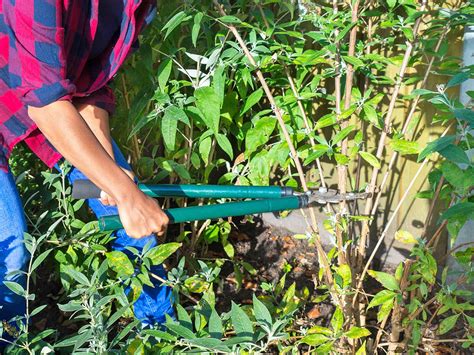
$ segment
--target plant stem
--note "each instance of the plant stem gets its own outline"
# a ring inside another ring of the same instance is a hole
[[[389,175],[393,172],[393,168],[398,156],[398,152],[395,151],[392,155],[386,171],[384,175],[371,212],[371,216],[374,216],[377,210],[381,197],[384,192],[385,186],[388,180]],[[410,124],[413,118],[421,96],[417,95],[413,102],[409,113],[401,133],[405,137],[407,133]],[[425,88],[430,74],[432,66],[434,63],[435,57],[433,56],[430,61],[428,65],[420,88]],[[442,44],[447,33],[447,29],[445,29],[439,39],[435,47],[435,52],[437,52]]]
[[[250,63],[255,69],[257,78],[265,92],[267,97],[277,119],[281,130],[289,147],[292,158],[297,170],[301,185],[304,191],[308,191],[308,187],[305,178],[304,172],[296,150],[287,129],[280,109],[277,105],[273,95],[261,71],[258,67],[256,62],[235,26],[231,24],[224,24],[233,34]],[[333,286],[333,277],[330,268],[329,261],[326,254],[323,249],[318,231],[318,227],[314,211],[311,207],[309,210],[311,216],[313,233],[316,233],[315,243],[324,271],[328,284]],[[227,14],[217,0],[213,0],[214,4],[221,16],[225,16]]]
[[[388,234],[388,232],[397,215],[397,214],[415,183],[419,180],[417,179],[430,159],[425,159],[418,169],[395,209],[391,217],[387,223],[382,233],[369,258],[366,263],[362,273],[358,281],[357,286],[355,292],[353,304],[354,304],[357,298],[356,297],[359,292],[359,290],[362,286],[363,281],[372,261],[381,245],[384,240]],[[442,137],[446,135],[450,128],[450,126],[442,133]]]
[[[309,135],[309,139],[312,147],[316,145],[314,138],[309,134],[311,130],[306,112],[301,101],[293,79],[287,67],[285,65],[284,69],[291,88],[294,96],[296,100],[305,125],[305,127]],[[321,184],[324,188],[327,186],[322,172],[322,168],[321,163],[319,158],[317,158],[316,161]]]
[[[125,77],[123,74],[121,77],[123,93],[127,110],[130,111],[131,107],[130,102],[128,90],[126,84]],[[132,140],[133,148],[133,152],[132,150],[134,162],[137,162],[140,156],[140,150],[138,140],[136,135],[133,135]]]
[[[385,144],[388,134],[391,130],[392,118],[400,89],[405,75],[414,45],[417,40],[417,33],[420,26],[422,17],[421,16],[416,20],[413,32],[414,38],[412,42],[407,42],[407,47],[404,56],[402,64],[399,71],[397,82],[394,88],[388,110],[384,122],[384,127],[382,131],[377,150],[376,157],[380,160],[384,152]],[[377,179],[380,169],[378,168],[374,168],[368,188],[368,192],[372,194],[372,197],[369,197],[366,203],[364,214],[371,216],[370,212],[371,212],[374,199],[374,195],[377,185]],[[359,255],[358,264],[362,266],[366,253],[366,247],[369,230],[369,223],[365,220],[362,227],[361,238],[359,244]],[[420,11],[424,11],[426,6],[427,0],[423,0]]]

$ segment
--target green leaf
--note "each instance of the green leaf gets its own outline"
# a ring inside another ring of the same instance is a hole
[[[456,190],[461,192],[462,195],[466,194],[473,185],[474,187],[474,168],[469,168],[465,170],[461,169],[458,165],[448,161],[444,161],[441,166],[441,170],[445,178]]]
[[[161,90],[164,91],[168,82],[172,69],[173,64],[171,59],[166,59],[159,65],[157,73],[158,83]]]
[[[387,5],[388,5],[390,9],[392,9],[396,6],[397,2],[397,0],[387,0]]]
[[[344,61],[352,65],[357,68],[358,67],[364,66],[364,62],[360,59],[356,57],[352,56],[343,56],[341,57],[345,60]]]
[[[191,331],[193,331],[193,326],[192,321],[189,315],[185,309],[184,308],[184,307],[179,304],[176,304],[177,314],[179,321],[180,325],[184,325],[183,326]]]
[[[220,146],[229,157],[231,159],[233,159],[233,150],[232,145],[226,135],[218,133],[216,137],[218,145]]]
[[[186,279],[184,283],[189,292],[196,293],[202,293],[206,291],[209,287],[209,283],[204,280],[198,275],[195,275],[191,277],[187,279]]]
[[[231,351],[231,349],[226,346],[220,339],[210,338],[197,338],[195,339],[189,340],[189,343],[194,344],[200,347],[203,347],[214,350],[220,350],[226,353],[232,352]]]
[[[126,254],[120,251],[114,251],[106,253],[107,260],[109,265],[111,269],[117,273],[119,277],[128,277],[134,275],[134,268],[131,262]]]
[[[346,336],[352,339],[357,339],[368,336],[371,334],[370,331],[365,328],[357,327],[358,326],[353,326],[350,330],[345,333],[345,337]]]
[[[383,272],[378,272],[373,270],[369,270],[368,273],[379,282],[387,289],[394,291],[399,291],[400,289],[397,281],[395,277],[387,273]]]
[[[197,337],[196,336],[192,331],[185,327],[175,322],[166,322],[165,325],[168,329],[177,335],[182,337],[186,339],[194,339]]]
[[[254,293],[253,298],[253,308],[256,320],[261,324],[265,324],[268,328],[269,329],[271,329],[272,325],[272,318],[270,313],[266,306],[257,298]]]
[[[56,349],[56,347],[68,347],[74,345],[74,349],[76,349],[82,346],[86,341],[90,340],[90,339],[92,335],[92,329],[90,329],[82,333],[63,340],[59,342],[54,345]]]
[[[311,148],[313,151],[312,153],[308,155],[304,162],[304,165],[307,165],[319,158],[331,150],[331,147],[321,144],[317,144]]]
[[[418,142],[406,141],[408,140],[402,139],[394,139],[392,140],[391,140],[390,144],[393,150],[398,152],[402,155],[417,154],[420,152],[421,148]]]
[[[47,250],[34,259],[34,261],[31,268],[31,272],[33,272],[46,258],[51,252],[54,249],[51,249]]]
[[[449,81],[446,86],[446,88],[450,88],[451,87],[456,86],[462,83],[470,78],[470,73],[468,72],[462,72],[453,76]]]
[[[331,143],[332,147],[347,137],[355,128],[354,124],[345,128],[340,131],[332,138]]]
[[[439,335],[441,335],[446,333],[452,329],[455,325],[460,315],[461,314],[455,314],[453,315],[448,317],[444,319],[441,322],[439,326]]]
[[[334,333],[328,328],[316,325],[309,329],[307,333],[310,334],[322,334],[328,336],[330,336]]]
[[[382,290],[375,295],[370,302],[367,309],[369,309],[380,305],[385,303],[385,302],[393,300],[396,297],[397,293],[389,290]]]
[[[366,341],[364,341],[362,345],[360,347],[355,354],[356,355],[366,355]]]
[[[344,318],[342,310],[341,311],[340,307],[337,307],[333,314],[331,321],[331,325],[335,333],[339,332],[341,330],[344,323]]]
[[[253,337],[254,332],[253,328],[252,323],[246,313],[236,304],[232,300],[231,313],[231,318],[233,326],[238,336],[247,337]]]
[[[272,133],[275,129],[276,123],[276,119],[273,117],[262,117],[256,122],[254,127],[248,130],[245,137],[245,145],[246,149],[245,153],[247,157],[252,153],[256,151],[262,145],[268,142]]]
[[[240,116],[244,115],[247,111],[251,109],[253,106],[259,102],[263,95],[263,89],[260,88],[249,95],[240,113]]]
[[[161,124],[161,129],[165,145],[168,150],[172,151],[175,149],[175,145],[177,129],[178,119],[178,115],[185,115],[184,111],[174,106],[169,106],[165,111]]]
[[[201,22],[204,15],[202,12],[200,12],[196,14],[194,18],[194,22],[192,30],[192,42],[195,48],[197,45],[197,41],[199,33],[201,26]]]
[[[210,336],[217,339],[221,339],[223,334],[223,327],[221,318],[219,316],[214,308],[213,308],[210,316],[209,318],[208,329]]]
[[[417,240],[410,232],[402,230],[400,230],[395,233],[395,238],[396,240],[405,244],[418,244],[418,242]]]
[[[222,243],[224,250],[229,258],[233,258],[235,254],[235,250],[232,244],[226,240]]]
[[[315,346],[320,345],[326,343],[329,339],[328,337],[322,334],[309,334],[302,338],[301,341],[303,343],[311,346]]]
[[[381,306],[377,314],[377,319],[379,323],[381,322],[388,316],[392,309],[394,305],[394,299],[391,300],[387,301],[381,305]]]
[[[453,112],[456,118],[467,122],[472,126],[470,127],[474,126],[474,111],[473,111],[469,109],[455,109]]]
[[[331,113],[332,114],[328,114],[320,118],[317,122],[315,128],[316,130],[319,129],[326,127],[331,126],[337,123],[337,120],[336,115]]]
[[[338,42],[342,40],[347,34],[356,24],[357,23],[351,23],[346,26],[340,31],[335,39],[336,42]]]
[[[452,206],[441,216],[441,220],[445,220],[447,219],[465,217],[474,216],[474,203],[472,202],[463,202]]]
[[[377,126],[379,125],[378,119],[378,115],[374,107],[373,107],[369,105],[364,105],[363,108],[363,110],[367,119],[373,124]]]
[[[144,332],[143,333],[147,335],[150,335],[158,339],[161,339],[170,342],[176,342],[177,340],[178,339],[174,336],[166,332],[158,330],[152,329],[146,329],[142,331]]]
[[[417,161],[419,162],[421,161],[431,154],[435,152],[439,152],[441,150],[445,148],[454,142],[455,138],[454,136],[448,136],[444,137],[441,137],[434,141],[429,143],[428,144],[422,152],[420,153]]]
[[[173,243],[168,243],[159,245],[151,249],[146,255],[146,257],[150,258],[152,262],[153,265],[157,265],[162,264],[165,260],[179,249],[182,245],[182,243],[181,243],[171,242]]]
[[[166,39],[171,32],[176,28],[183,22],[189,19],[192,16],[187,16],[185,12],[184,11],[180,11],[169,20],[162,29],[162,31],[166,30],[166,35],[165,33],[164,39]]]
[[[225,23],[236,24],[241,23],[241,21],[238,17],[234,16],[227,15],[219,18],[219,20]]]
[[[352,275],[350,266],[347,264],[343,264],[337,267],[337,274],[342,278],[343,282],[343,287],[349,287],[352,281]]]
[[[206,137],[202,139],[199,144],[199,152],[201,156],[202,159],[206,165],[209,163],[209,156],[212,144],[212,140],[211,137]]]
[[[373,167],[379,169],[381,168],[381,165],[379,160],[372,154],[368,152],[366,152],[360,151],[359,153],[362,158]]]
[[[3,281],[3,284],[8,287],[11,291],[18,295],[25,298],[26,292],[23,287],[19,284],[15,282],[9,281]]]
[[[465,151],[458,146],[454,145],[450,145],[439,151],[440,154],[447,159],[455,163],[466,164],[470,164],[470,161]]]
[[[203,116],[202,117],[207,127],[212,130],[213,134],[217,134],[219,130],[220,116],[220,102],[219,97],[213,88],[209,87],[203,87],[196,90],[194,94],[196,98],[196,105],[201,112]]]
[[[68,275],[75,279],[78,283],[86,286],[90,286],[90,283],[87,277],[82,273],[76,270],[72,269],[68,269]]]

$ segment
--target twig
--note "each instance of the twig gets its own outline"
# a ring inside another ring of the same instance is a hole
[[[151,277],[159,281],[164,284],[168,281],[155,274],[150,272],[149,275],[153,276]],[[193,302],[197,304],[200,302],[195,298],[190,295],[187,294],[181,291],[179,292]]]

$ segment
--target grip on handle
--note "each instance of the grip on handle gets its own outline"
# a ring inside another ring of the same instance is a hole
[[[100,198],[100,196],[101,190],[94,184],[91,181],[87,180],[76,180],[73,185],[73,189],[72,194],[73,198],[78,199],[87,199]]]
[[[307,196],[291,196],[277,199],[255,200],[251,201],[233,202],[219,204],[168,209],[164,211],[168,216],[170,220],[170,224],[210,219],[224,218],[226,217],[248,215],[260,213],[273,212],[303,208],[307,207],[308,201]],[[123,228],[119,216],[107,216],[99,218],[99,226],[102,231],[109,231]]]

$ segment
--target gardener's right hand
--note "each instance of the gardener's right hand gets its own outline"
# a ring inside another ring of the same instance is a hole
[[[120,218],[126,232],[130,237],[138,239],[148,236],[154,233],[161,237],[165,232],[170,219],[167,216],[160,207],[157,201],[147,196],[137,188],[135,188],[126,196],[116,201],[119,212]]]

